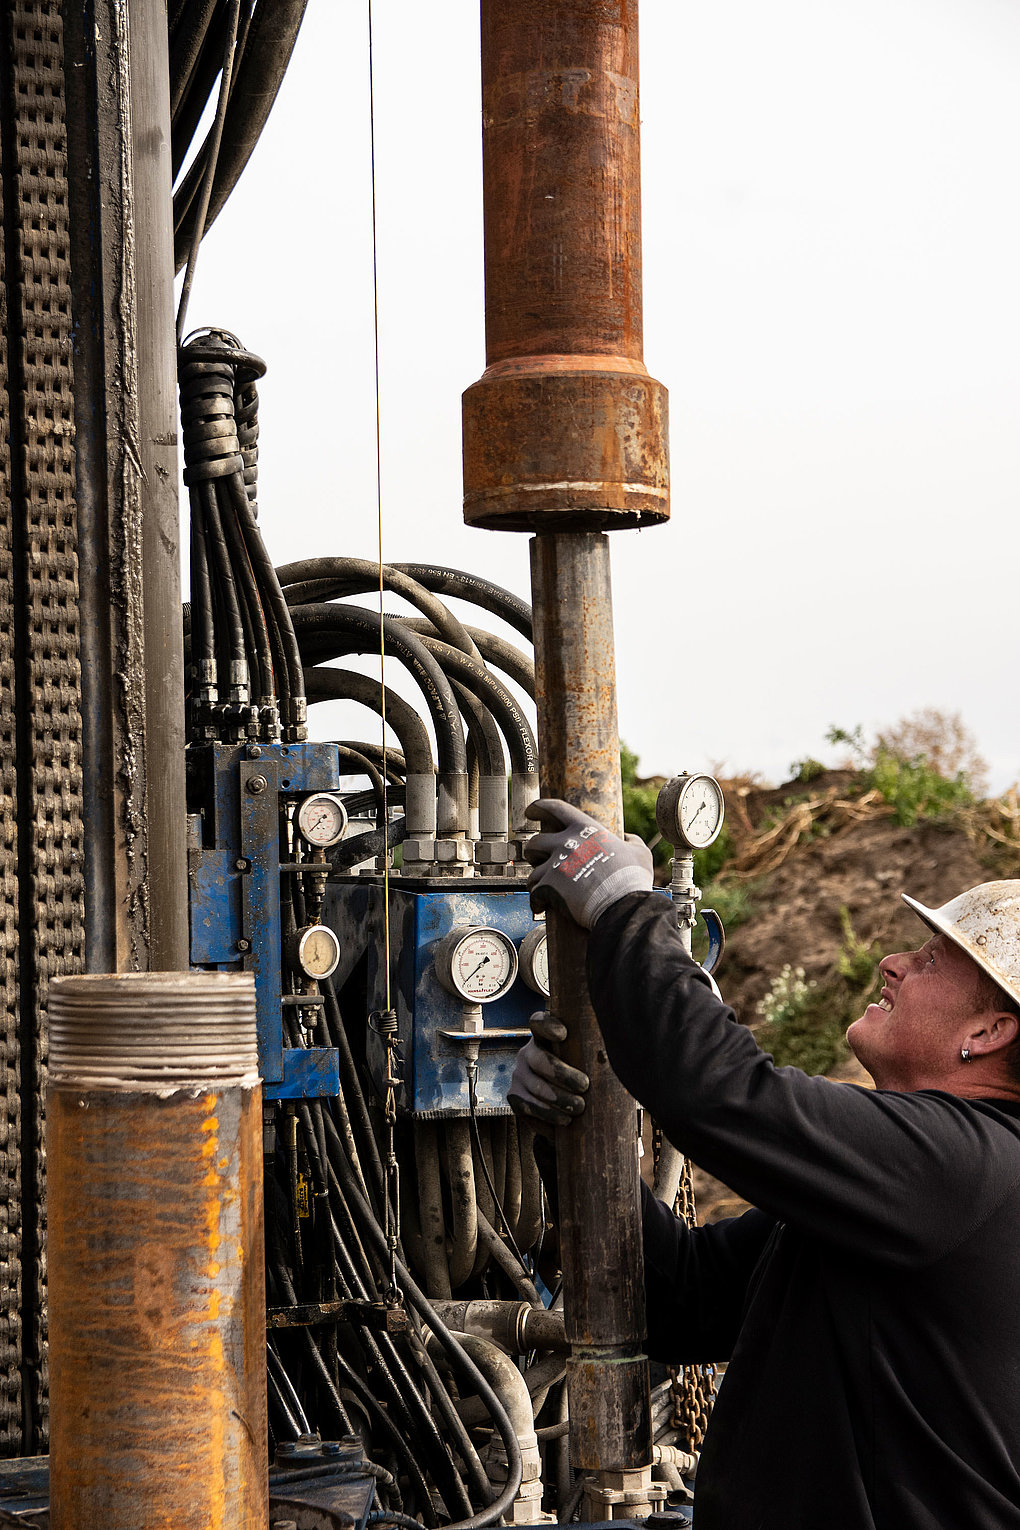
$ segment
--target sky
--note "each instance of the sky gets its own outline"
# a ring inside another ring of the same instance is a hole
[[[646,774],[713,768],[781,781],[803,757],[835,758],[824,737],[831,724],[872,733],[925,706],[963,715],[1000,791],[1020,775],[1016,687],[1020,638],[1014,605],[1020,484],[1020,6],[1003,0],[641,0],[645,362],[671,392],[672,519],[668,526],[611,534],[620,731]],[[202,245],[187,323],[228,327],[269,363],[261,388],[260,515],[272,557],[377,556],[367,8],[364,0],[310,0],[291,66],[265,132],[239,186]],[[426,559],[478,573],[529,597],[527,536],[463,526],[459,396],[484,370],[478,0],[373,0],[383,556],[394,563]],[[346,736],[373,737],[363,712]]]

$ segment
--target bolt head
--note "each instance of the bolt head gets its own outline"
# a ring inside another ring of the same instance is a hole
[[[250,778],[247,784],[248,791],[253,794],[260,794],[266,790],[268,786],[268,781],[263,775],[257,775]]]
[[[245,937],[241,937],[236,942],[236,949],[243,954],[251,950],[251,940]]]

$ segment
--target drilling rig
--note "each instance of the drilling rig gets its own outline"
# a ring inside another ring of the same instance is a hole
[[[584,934],[556,912],[536,918],[525,887],[529,803],[561,796],[622,831],[608,532],[669,517],[667,394],[642,363],[637,0],[481,0],[487,368],[463,395],[464,515],[469,525],[532,536],[532,603],[468,572],[424,563],[366,563],[337,549],[291,564],[258,517],[258,337],[183,329],[186,296],[202,239],[250,157],[295,44],[306,0],[7,0],[0,44],[0,399],[0,625],[3,925],[0,1522],[60,1527],[443,1526],[685,1518],[697,1439],[679,1415],[677,1378],[650,1377],[644,1341],[636,1108],[605,1063],[584,975]],[[592,1078],[590,1108],[556,1145],[555,1186],[505,1097],[531,1011],[549,1004],[569,1027],[563,1054]],[[342,701],[347,737],[315,738],[315,705]],[[366,653],[382,658],[378,684],[343,663]],[[385,665],[411,677],[417,705],[386,684]],[[181,606],[180,543],[190,547],[190,601]],[[175,322],[173,280],[183,270],[185,295]],[[178,505],[179,444],[188,496]]]

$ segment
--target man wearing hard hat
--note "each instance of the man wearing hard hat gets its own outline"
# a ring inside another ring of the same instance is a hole
[[[1020,1530],[1020,880],[983,884],[935,910],[906,899],[931,932],[919,950],[882,959],[882,997],[851,1025],[847,1039],[877,1086],[866,1091],[774,1065],[685,951],[669,900],[652,891],[652,859],[642,844],[621,840],[566,803],[544,800],[530,809],[543,828],[528,844],[533,906],[558,906],[589,930],[588,981],[610,1061],[623,1083],[651,1113],[673,1143],[755,1207],[739,1218],[691,1230],[643,1188],[649,1353],[669,1363],[730,1361],[701,1456],[695,1500],[696,1530]],[[510,1093],[515,1108],[559,1126],[583,1110],[587,1080],[549,1049],[566,1032],[552,1016],[536,1016],[536,1036],[520,1054]]]

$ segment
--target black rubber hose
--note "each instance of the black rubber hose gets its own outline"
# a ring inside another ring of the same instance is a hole
[[[331,865],[335,875],[340,875],[361,862],[395,848],[407,838],[406,818],[391,821],[384,829],[371,830],[344,840],[331,857]]]
[[[384,813],[386,804],[385,785],[383,775],[372,760],[367,755],[348,744],[337,744],[339,759],[355,766],[357,770],[351,773],[365,774],[369,777],[376,800],[378,814]],[[341,774],[348,773],[341,770]]]
[[[202,514],[219,618],[217,637],[228,660],[234,662],[246,662],[245,636],[231,558],[223,528],[213,482],[205,479],[196,486],[202,505]]]
[[[436,565],[415,563],[398,563],[389,566],[408,575],[425,588],[435,593],[464,599],[498,616],[530,641],[533,636],[532,609],[528,603],[504,588],[470,573]]]
[[[442,1416],[449,1436],[462,1458],[472,1490],[484,1501],[491,1488],[473,1443],[430,1357],[422,1346],[418,1355],[437,1409]],[[331,1119],[327,1113],[324,1117],[331,1140],[327,1145],[333,1149],[328,1155],[331,1182],[334,1188],[336,1201],[343,1214],[346,1231],[335,1229],[336,1245],[346,1247],[353,1240],[365,1264],[365,1280],[374,1285],[375,1280],[338,1174],[338,1167],[347,1175],[351,1172],[342,1141]]]
[[[257,676],[257,699],[260,705],[275,705],[275,694],[272,651],[263,603],[253,572],[242,529],[238,522],[236,510],[232,501],[228,501],[222,512],[222,519],[235,570],[235,576],[248,611],[251,630],[251,651],[250,665],[252,676]]]
[[[343,747],[354,750],[375,763],[376,767],[386,776],[387,782],[399,792],[403,789],[404,779],[406,775],[406,761],[399,751],[389,748],[385,749],[385,763],[383,747],[374,741],[362,740],[341,740],[337,743]]]
[[[477,1530],[498,1520],[516,1497],[522,1478],[521,1449],[511,1422],[497,1395],[432,1307],[403,1263],[397,1261],[398,1281],[418,1315],[434,1333],[446,1352],[455,1375],[482,1399],[506,1450],[508,1478],[503,1490],[482,1512],[443,1530]],[[352,1183],[346,1191],[357,1207],[363,1229],[388,1263],[389,1256],[383,1231],[357,1186]]]
[[[436,773],[427,729],[415,709],[389,687],[385,687],[385,698],[377,680],[350,670],[314,666],[305,670],[306,693],[309,704],[327,700],[349,700],[368,707],[381,716],[384,699],[386,719],[398,738],[409,772],[426,775]]]
[[[278,573],[292,605],[327,601],[338,597],[359,595],[380,588],[380,565],[366,560],[347,558],[324,558],[285,565]],[[414,605],[439,632],[444,640],[480,661],[481,657],[463,624],[439,599],[405,573],[384,564],[381,570],[382,585]]]
[[[361,1083],[340,1009],[332,979],[323,979],[320,984],[325,1000],[325,1016],[331,1045],[338,1049],[341,1074],[341,1086],[363,1169],[363,1193],[381,1209],[385,1203],[385,1180],[378,1146]]]
[[[198,0],[179,13],[178,25],[171,27],[171,45],[169,51],[169,66],[171,93],[171,119],[173,123],[192,78],[195,68],[206,42],[216,8],[220,0]]]
[[[267,614],[276,625],[286,675],[290,704],[283,716],[291,738],[302,737],[306,710],[302,661],[293,622],[273,564],[268,555],[246,491],[242,474],[234,474],[222,480],[232,501],[248,552],[253,574]],[[278,683],[278,691],[283,698],[283,684]]]
[[[479,650],[485,663],[490,664],[501,670],[518,684],[533,700],[535,696],[535,672],[533,660],[514,645],[496,635],[474,627],[467,627],[468,631]],[[421,618],[400,618],[408,628],[422,635],[441,639],[442,635],[435,629],[431,630]]]
[[[218,215],[238,181],[265,125],[290,61],[308,0],[260,0],[252,14],[242,56],[236,67],[205,224],[207,230]],[[180,227],[175,242],[176,270],[180,269],[186,258],[192,224],[189,216]],[[186,176],[182,191],[188,186]]]
[[[423,637],[419,640],[438,661],[449,676],[462,682],[487,706],[494,716],[506,740],[514,771],[538,773],[538,754],[536,741],[528,719],[511,693],[486,669],[455,649],[437,639]]]
[[[297,1392],[279,1356],[271,1345],[267,1344],[267,1366],[269,1378],[274,1381],[281,1395],[281,1403],[286,1411],[286,1416],[294,1422],[294,1439],[303,1433],[310,1433],[310,1426]]]
[[[273,1427],[277,1438],[282,1433],[284,1437],[295,1440],[299,1437],[302,1431],[281,1390],[278,1379],[270,1368],[267,1372],[267,1399],[271,1414],[276,1413],[283,1421],[283,1430]]]
[[[462,715],[467,725],[469,742],[473,742],[476,758],[483,774],[493,776],[506,775],[506,763],[500,733],[490,711],[472,692],[459,681],[453,680],[453,686]]]
[[[440,771],[465,774],[467,765],[462,723],[452,689],[441,668],[420,639],[401,624],[399,618],[384,616],[381,623],[378,614],[360,607],[325,603],[294,608],[293,618],[301,650],[306,662],[319,663],[353,652],[375,654],[379,652],[381,624],[385,649],[404,663],[423,692],[436,730]]]
[[[214,618],[211,583],[206,544],[206,530],[200,504],[193,495],[191,522],[191,616],[192,630],[191,659],[197,677],[202,662],[215,662]]]

